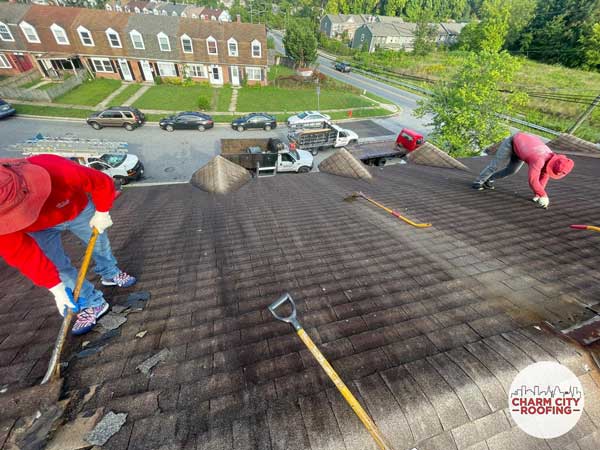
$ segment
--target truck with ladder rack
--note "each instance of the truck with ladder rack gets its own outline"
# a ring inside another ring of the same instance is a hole
[[[70,159],[80,164],[100,171],[108,175],[120,184],[126,184],[130,181],[142,178],[145,170],[143,164],[136,155],[128,153],[128,143],[93,139],[65,137],[49,137],[38,134],[37,136],[22,143],[16,144],[12,147],[26,156],[45,154],[53,154]]]
[[[318,152],[332,147],[336,148],[354,144],[358,142],[358,135],[351,130],[344,129],[334,124],[327,122],[323,122],[318,128],[307,128],[293,129],[288,135],[288,139],[293,149],[308,151],[313,155],[317,155]]]

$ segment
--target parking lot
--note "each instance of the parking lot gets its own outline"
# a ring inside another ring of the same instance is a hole
[[[229,126],[219,125],[213,129],[203,132],[188,130],[178,130],[171,133],[163,131],[155,124],[147,124],[140,128],[130,132],[120,128],[107,128],[97,131],[80,121],[70,121],[23,118],[15,117],[0,122],[1,147],[0,145],[0,157],[22,157],[19,153],[10,150],[9,146],[30,139],[40,132],[43,136],[60,137],[74,137],[104,139],[112,141],[129,142],[129,152],[140,157],[146,168],[146,177],[142,182],[168,182],[187,181],[193,172],[205,164],[220,151],[220,138],[273,137],[286,138],[287,128],[283,125],[269,132],[262,131],[247,131],[242,133],[232,130]],[[358,133],[360,137],[370,137],[374,134],[390,135],[390,120],[386,118],[386,129],[375,121],[365,120],[340,124],[343,127],[352,129]],[[315,157],[315,166],[331,152],[327,151]]]

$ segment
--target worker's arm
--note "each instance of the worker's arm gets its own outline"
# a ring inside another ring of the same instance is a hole
[[[109,176],[95,169],[79,165],[73,162],[69,161],[69,170],[73,170],[74,180],[78,180],[83,190],[91,195],[95,207],[98,212],[106,212],[111,209],[115,196],[115,187],[113,179]]]
[[[9,265],[16,268],[36,285],[50,289],[61,283],[58,272],[55,266],[43,252],[33,238],[24,232],[16,232],[5,235],[0,235],[0,254]]]
[[[543,162],[539,162],[535,161],[529,165],[529,171],[528,176],[529,184],[536,197],[548,197],[545,190],[545,186],[547,183],[547,174],[542,175]],[[543,178],[546,177],[546,179]]]

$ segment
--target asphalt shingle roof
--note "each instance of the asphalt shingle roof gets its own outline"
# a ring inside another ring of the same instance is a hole
[[[63,393],[82,395],[95,385],[95,391],[82,410],[100,407],[129,413],[125,426],[102,448],[109,449],[311,449],[374,449],[366,432],[287,324],[275,321],[265,307],[287,290],[296,301],[301,323],[396,448],[522,450],[557,448],[597,449],[600,444],[600,379],[580,350],[534,324],[544,321],[566,320],[583,310],[582,302],[595,309],[600,301],[600,235],[568,229],[573,222],[600,223],[598,159],[575,157],[576,167],[567,179],[549,184],[551,204],[547,211],[532,206],[525,172],[497,183],[496,191],[476,192],[468,186],[487,158],[464,160],[474,173],[403,164],[375,171],[372,183],[320,173],[257,179],[228,196],[213,196],[187,185],[129,188],[114,207],[111,240],[121,267],[139,276],[137,291],[149,291],[152,297],[142,312],[128,314],[126,323],[95,354],[71,359],[65,374]],[[37,383],[44,372],[60,320],[48,293],[33,287],[11,268],[0,262],[0,378],[10,393]],[[579,375],[585,389],[585,412],[576,428],[556,445],[525,436],[507,416],[507,391],[514,374],[530,363],[548,359],[561,361]],[[430,229],[415,229],[363,201],[343,202],[344,197],[359,189],[414,220],[433,223]],[[147,376],[135,370],[137,365],[166,347],[172,353]],[[94,334],[71,340],[67,356],[79,350],[84,340],[94,342],[101,338]],[[112,304],[123,304],[128,294],[110,289],[107,296]],[[69,238],[67,249],[79,259],[83,249]]]

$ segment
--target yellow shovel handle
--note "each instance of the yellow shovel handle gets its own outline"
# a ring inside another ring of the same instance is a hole
[[[383,205],[380,203],[366,196],[362,196],[367,200],[373,204],[383,209],[389,213],[402,220],[406,223],[414,227],[421,228],[425,228],[433,226],[429,223],[418,223],[414,222],[407,218],[401,215],[396,211]]]
[[[369,432],[376,443],[381,450],[386,450],[391,448],[386,443],[383,437],[375,424],[365,411],[357,400],[322,354],[308,335],[303,329],[298,329],[297,334],[327,374]]]

